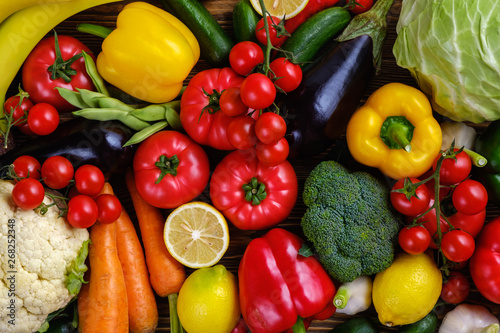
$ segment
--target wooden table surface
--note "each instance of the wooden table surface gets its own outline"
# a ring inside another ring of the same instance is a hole
[[[372,77],[362,99],[361,103],[376,89],[389,82],[400,82],[417,87],[415,82],[406,70],[398,67],[392,54],[392,47],[397,35],[395,29],[401,5],[401,0],[395,0],[387,18],[388,26],[388,36],[383,48],[383,54],[382,69],[378,76]],[[89,22],[114,27],[116,16],[124,5],[132,1],[127,0],[96,7],[78,14],[61,23],[56,29],[59,34],[70,34],[80,39],[96,53],[100,51],[101,39],[76,31],[75,27],[77,23]],[[220,263],[224,265],[232,272],[236,274],[239,262],[246,246],[251,239],[262,235],[265,231],[245,231],[239,230],[230,225],[230,247]],[[201,0],[228,33],[232,36],[232,9],[238,0]],[[292,161],[297,173],[299,181],[299,193],[302,190],[304,181],[310,170],[325,157],[324,153],[312,158]],[[305,209],[299,194],[298,202],[288,219],[279,226],[297,233],[301,233],[299,223]],[[135,221],[135,215],[121,175],[110,180],[128,212]],[[346,316],[338,314],[325,321],[314,321],[308,331],[313,332],[327,332],[339,323],[345,320]],[[166,299],[157,298],[160,316],[158,332],[165,332],[169,330],[168,303]],[[473,287],[468,301],[486,305],[496,316],[500,316],[500,306],[489,302]],[[200,60],[190,76],[208,67],[204,61]],[[441,306],[436,309],[441,318],[450,306]],[[376,318],[373,308],[362,314]],[[157,0],[145,0],[148,2],[162,8],[161,3]],[[496,209],[492,208],[488,214],[488,219],[496,215]],[[206,192],[200,196],[199,200],[210,201]],[[380,327],[380,332],[390,332],[396,330]],[[169,211],[165,211],[165,216]]]

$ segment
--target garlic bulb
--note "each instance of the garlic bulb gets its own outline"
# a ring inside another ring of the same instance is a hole
[[[499,333],[499,321],[485,306],[462,303],[446,314],[439,329],[439,333]]]
[[[372,290],[372,281],[370,277],[366,276],[360,276],[351,282],[343,283],[339,288],[334,298],[334,304],[337,308],[336,312],[349,315],[353,315],[363,311],[369,308],[372,302],[371,294]]]

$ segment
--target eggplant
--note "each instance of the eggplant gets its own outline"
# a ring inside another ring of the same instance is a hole
[[[41,163],[50,156],[60,155],[70,159],[75,169],[84,164],[91,164],[99,167],[107,179],[113,174],[124,173],[126,169],[132,162],[135,150],[135,146],[122,147],[133,134],[132,130],[118,121],[109,121],[105,122],[80,118],[75,118],[62,123],[53,133],[43,137],[38,137],[18,144],[16,148],[9,151],[0,157],[0,169],[5,172],[5,167],[9,165],[18,157],[22,155],[29,155],[38,159]]]
[[[302,81],[298,88],[282,97],[277,104],[287,123],[287,132],[285,136],[290,148],[289,158],[301,158],[311,156],[319,153],[331,146],[345,130],[351,116],[357,108],[369,81],[374,73],[379,70],[381,55],[381,47],[385,39],[387,26],[386,19],[387,13],[394,0],[378,0],[370,11],[355,16],[333,46],[320,58],[312,64],[305,68]]]

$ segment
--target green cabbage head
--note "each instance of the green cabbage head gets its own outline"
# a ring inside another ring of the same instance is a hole
[[[397,26],[398,35],[393,48],[393,53],[399,66],[409,70],[422,91],[428,95],[435,111],[455,121],[469,121],[475,123],[500,119],[500,0],[403,0],[400,16]]]

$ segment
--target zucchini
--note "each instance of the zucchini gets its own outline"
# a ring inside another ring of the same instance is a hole
[[[233,10],[233,28],[235,40],[237,42],[246,41],[250,41],[257,42],[257,39],[255,33],[256,26],[261,17],[255,10],[251,4],[249,0],[239,0]]]
[[[373,320],[369,318],[363,317],[357,317],[349,319],[336,327],[329,333],[378,333],[377,327]]]
[[[351,18],[350,13],[345,9],[341,7],[330,7],[314,14],[296,29],[293,33],[285,42],[282,46],[282,50],[293,53],[294,62],[301,64],[312,62],[320,50],[325,46],[347,26]],[[282,52],[282,56],[287,52]]]
[[[401,326],[398,332],[403,333],[435,333],[438,325],[438,318],[435,312],[432,311],[420,320],[412,324],[405,325]]]
[[[210,65],[216,67],[220,67],[228,65],[229,61],[229,52],[234,45],[233,41],[217,21],[203,4],[197,0],[160,0],[165,9],[182,21],[191,31],[197,39],[200,46],[200,53],[202,58]]]

